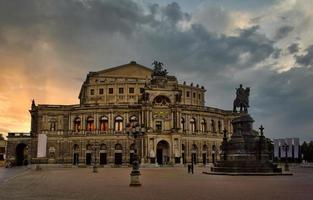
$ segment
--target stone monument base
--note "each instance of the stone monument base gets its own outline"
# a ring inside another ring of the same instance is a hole
[[[211,171],[214,172],[236,173],[282,173],[282,169],[277,167],[277,165],[270,162],[265,161],[261,161],[255,160],[256,161],[246,160],[240,160],[242,161],[236,160],[229,160],[231,161],[225,160],[227,161],[220,161],[216,163],[214,167],[211,168]]]

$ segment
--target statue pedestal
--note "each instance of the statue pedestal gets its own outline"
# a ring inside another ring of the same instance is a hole
[[[267,149],[267,145],[266,140],[263,135],[260,136],[257,132],[252,129],[252,124],[254,121],[250,115],[243,113],[239,117],[235,118],[232,122],[234,128],[234,132],[230,140],[223,141],[222,147],[224,155],[222,160],[216,162],[214,167],[212,169],[213,172],[220,173],[236,173],[245,174],[257,173],[261,174],[270,173],[282,173],[281,169],[272,163],[269,159],[269,153]]]
[[[139,175],[140,177],[140,172],[136,172],[132,171],[132,173],[130,175],[130,182],[129,186],[134,187],[142,186],[141,185],[140,180]]]

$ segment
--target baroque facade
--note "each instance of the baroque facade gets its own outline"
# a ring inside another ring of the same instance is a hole
[[[1,133],[0,135],[0,167],[4,165],[5,157],[6,157],[5,153],[6,149],[5,151],[6,147],[6,141],[2,135]]]
[[[31,116],[31,133],[8,133],[8,159],[18,165],[29,163],[62,163],[78,165],[89,165],[95,161],[100,165],[126,165],[131,163],[134,150],[134,140],[129,135],[129,124],[138,123],[144,128],[144,134],[137,139],[138,153],[142,164],[181,164],[193,162],[199,164],[206,164],[218,159],[223,136],[223,129],[227,130],[229,135],[232,134],[231,120],[237,115],[231,111],[205,106],[205,94],[206,90],[198,85],[179,84],[175,76],[167,75],[167,71],[162,69],[162,63],[155,63],[154,71],[133,61],[127,64],[96,72],[89,73],[81,88],[79,95],[80,104],[74,105],[36,105],[33,100],[30,112]],[[38,156],[38,146],[40,135],[47,136],[44,156]]]

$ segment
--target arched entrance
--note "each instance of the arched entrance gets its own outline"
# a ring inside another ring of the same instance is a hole
[[[106,165],[107,163],[107,148],[105,144],[101,144],[100,149],[100,165]]]
[[[207,145],[203,145],[202,152],[202,157],[203,165],[206,165],[207,163],[207,152],[208,148]]]
[[[157,163],[160,165],[168,164],[169,162],[169,154],[170,156],[169,147],[169,143],[167,141],[161,140],[163,141],[158,142],[157,147]]]
[[[28,148],[26,144],[22,143],[21,143],[17,145],[16,150],[16,166],[18,166],[27,165],[28,163],[27,157],[28,153]]]
[[[74,143],[73,150],[73,165],[78,165],[79,163],[79,145],[75,144]]]
[[[197,164],[197,151],[198,149],[196,145],[194,143],[192,146],[191,155],[191,159],[192,163]]]
[[[123,149],[121,144],[116,144],[115,147],[115,165],[122,165],[122,149]]]
[[[91,144],[88,144],[86,147],[86,152],[85,156],[86,160],[85,159],[86,165],[91,165],[92,159],[92,148]]]

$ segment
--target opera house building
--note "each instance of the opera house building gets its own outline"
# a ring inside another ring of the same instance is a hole
[[[219,158],[224,129],[227,130],[228,137],[233,133],[231,122],[236,115],[232,110],[226,110],[205,106],[205,94],[209,99],[211,94],[206,94],[205,88],[196,84],[179,83],[176,77],[167,73],[162,67],[162,63],[155,63],[154,69],[143,66],[133,61],[127,64],[95,72],[89,72],[81,87],[79,94],[79,104],[69,105],[56,105],[38,104],[33,100],[30,111],[31,119],[31,131],[27,133],[8,133],[7,159],[18,165],[31,163],[54,164],[69,164],[81,166],[91,165],[94,161],[100,166],[119,166],[128,165],[132,162],[134,151],[134,139],[130,134],[135,124],[140,127],[140,134],[136,140],[140,162],[147,165],[179,165],[193,162],[199,165],[204,165]]]

